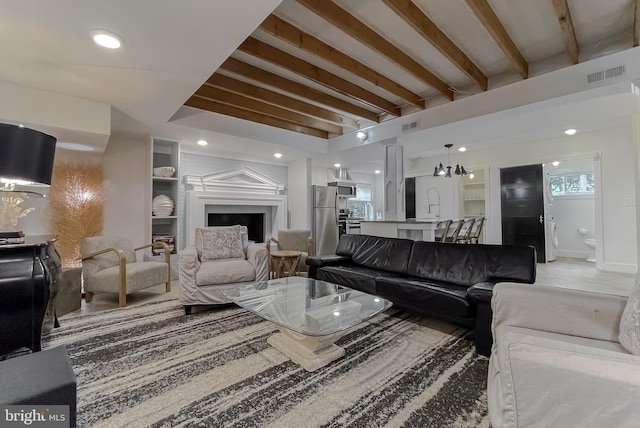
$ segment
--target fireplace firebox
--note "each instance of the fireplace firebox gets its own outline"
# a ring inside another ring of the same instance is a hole
[[[264,213],[207,213],[207,226],[223,226],[242,225],[247,227],[248,233],[248,239],[255,242],[260,243],[264,242]]]

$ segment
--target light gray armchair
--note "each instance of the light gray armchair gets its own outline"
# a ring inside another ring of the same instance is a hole
[[[278,231],[278,235],[277,239],[272,237],[268,239],[266,245],[269,262],[271,265],[271,259],[270,255],[271,251],[282,250],[290,250],[302,252],[296,271],[301,273],[308,272],[308,267],[306,264],[306,260],[308,256],[313,256],[314,247],[311,230],[309,229],[284,229]],[[273,267],[270,265],[269,272],[273,272]],[[277,247],[273,248],[271,243],[275,243]]]
[[[95,292],[118,293],[119,297],[119,307],[126,307],[126,295],[143,289],[165,283],[166,287],[166,292],[170,292],[170,258],[167,244],[158,242],[134,248],[129,239],[122,237],[112,237],[99,236],[85,238],[81,241],[80,248],[83,281],[86,302],[90,303]],[[138,262],[134,252],[151,247],[164,248],[165,262],[151,261]]]
[[[494,342],[489,366],[488,387],[488,403],[492,426],[496,428],[514,427],[637,427],[640,420],[640,356],[629,353],[618,341],[620,321],[627,301],[627,297],[538,285],[499,283],[494,288],[492,301]]]
[[[264,244],[249,243],[246,226],[231,226],[196,228],[195,245],[186,247],[179,255],[180,300],[188,316],[191,312],[192,306],[201,305],[213,305],[231,303],[223,293],[231,288],[257,281],[264,281],[268,280],[267,251]]]

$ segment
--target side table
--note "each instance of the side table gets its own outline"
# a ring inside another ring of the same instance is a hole
[[[270,272],[270,279],[281,278],[291,276],[295,276],[299,274],[298,265],[302,253],[300,251],[284,250],[280,250],[278,251],[271,252],[271,258],[270,262],[272,269]]]

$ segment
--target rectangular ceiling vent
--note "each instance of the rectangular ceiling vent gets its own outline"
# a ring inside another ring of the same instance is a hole
[[[624,65],[613,67],[603,70],[591,73],[587,75],[587,83],[590,84],[605,81],[605,80],[617,78],[625,75],[626,69]]]
[[[418,129],[418,121],[414,121],[412,122],[406,123],[401,125],[401,133],[404,133],[413,131],[417,129]]]

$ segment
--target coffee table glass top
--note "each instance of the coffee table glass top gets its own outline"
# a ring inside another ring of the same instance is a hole
[[[238,305],[266,319],[295,332],[309,336],[322,336],[331,335],[355,326],[392,306],[391,302],[383,298],[327,282],[296,276],[253,283],[228,290],[224,294]]]

